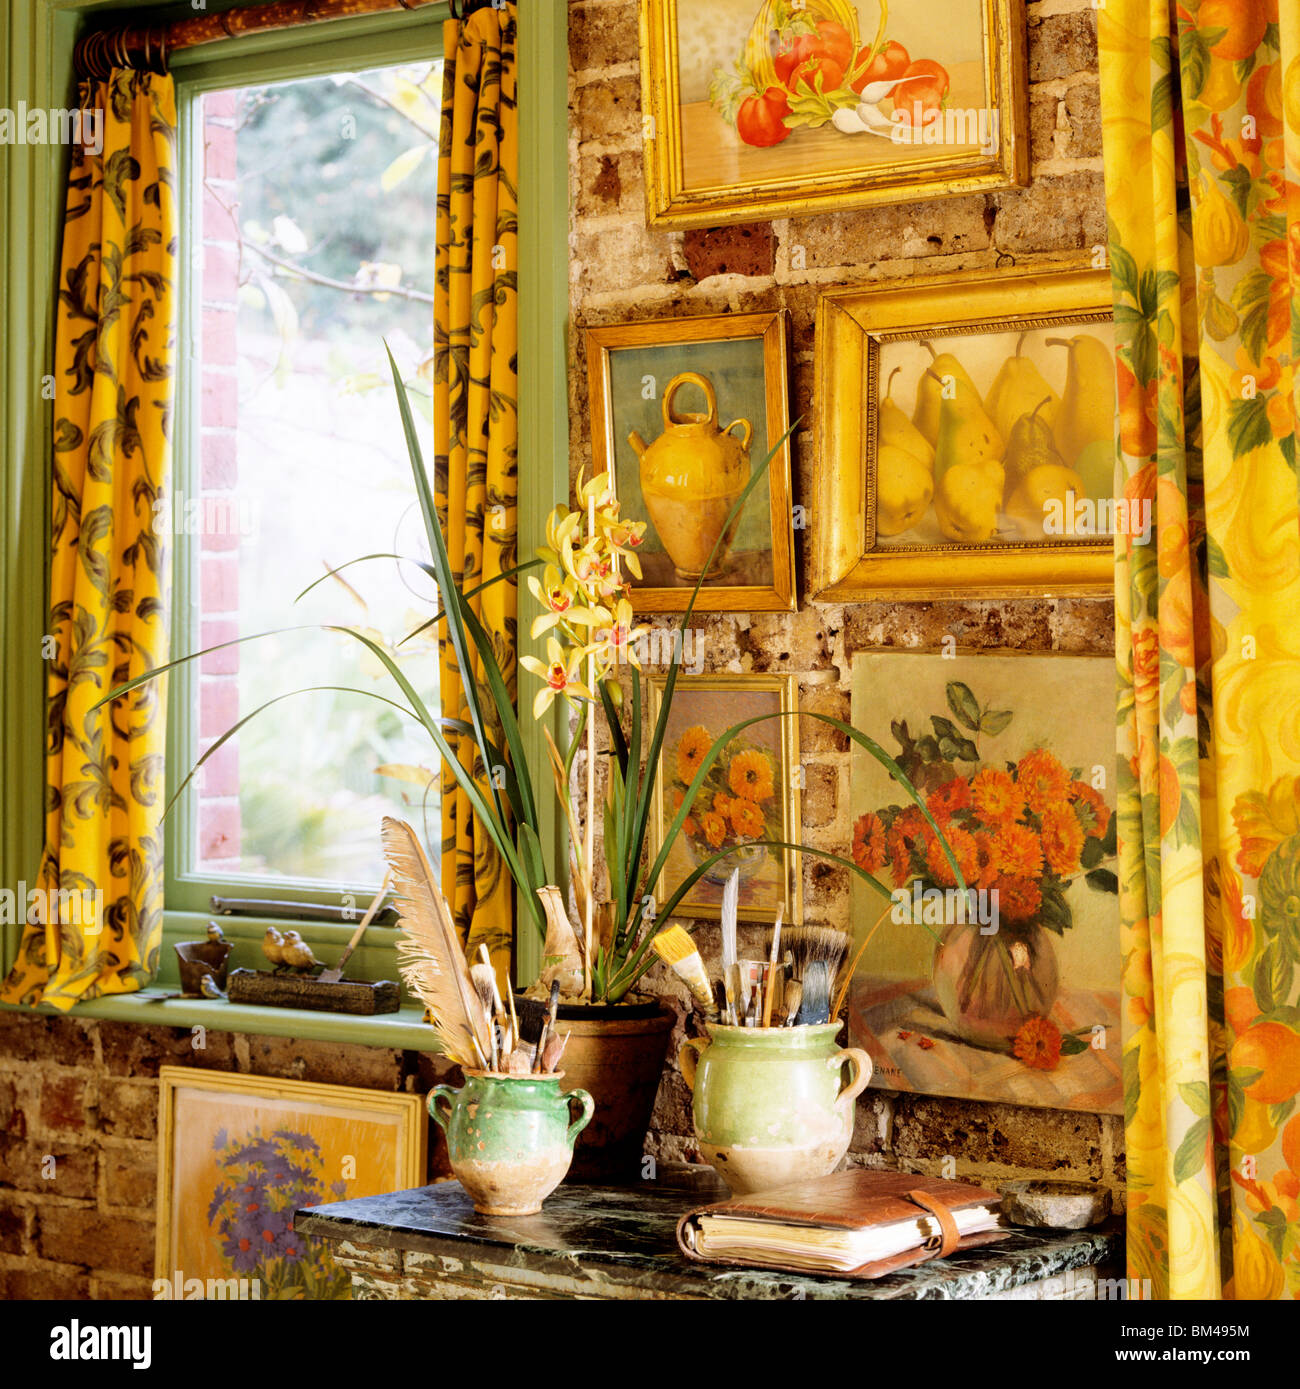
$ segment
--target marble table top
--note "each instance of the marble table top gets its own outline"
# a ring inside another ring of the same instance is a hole
[[[631,1186],[563,1185],[548,1198],[541,1213],[530,1217],[490,1217],[478,1215],[458,1182],[447,1183],[301,1209],[295,1214],[294,1229],[309,1236],[346,1241],[355,1248],[431,1254],[554,1275],[570,1284],[577,1270],[595,1285],[614,1282],[624,1289],[643,1288],[647,1295],[723,1299],[972,1299],[1002,1296],[1023,1285],[1122,1260],[1123,1238],[1119,1224],[1076,1232],[1015,1229],[1001,1242],[932,1260],[874,1281],[703,1265],[684,1258],[676,1245],[675,1228],[682,1213],[720,1197],[661,1188],[651,1181]]]

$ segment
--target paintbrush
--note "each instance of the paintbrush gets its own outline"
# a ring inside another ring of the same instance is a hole
[[[783,913],[783,906],[778,906],[774,926],[764,998],[762,1024],[764,1028],[770,1027],[776,982]]]
[[[546,1018],[543,1023],[536,1047],[536,1056],[535,1069],[540,1073],[543,1069],[543,1061],[546,1045],[554,1034],[560,994],[559,980],[554,980],[551,985]]]
[[[733,971],[738,965],[737,928],[739,881],[739,868],[733,870],[724,887],[720,912],[721,930],[721,950],[724,982],[728,991],[729,1015],[728,1020],[731,1025],[739,1025],[740,1015],[738,1011],[740,995],[738,979],[733,978]]]
[[[491,981],[491,1003],[494,1021],[499,1032],[497,1040],[498,1052],[498,1059],[503,1062],[512,1053],[517,1042],[517,1037],[513,1035],[499,989],[495,970],[490,961],[490,957],[486,944],[481,942],[479,949],[480,963],[474,966],[474,971],[485,971],[482,977]]]
[[[495,973],[490,964],[475,963],[470,969],[470,976],[480,1005],[488,1022],[489,1046],[489,1069],[494,1072],[498,1070],[500,1059],[500,1044],[494,1014]]]
[[[673,926],[653,937],[651,944],[654,951],[685,983],[693,996],[711,1017],[714,1012],[714,1001],[708,975],[698,949],[682,926]]]
[[[802,985],[798,979],[788,979],[784,987],[784,1003],[785,1013],[784,1026],[790,1027],[795,1025],[802,997]]]
[[[786,942],[794,958],[795,973],[804,986],[798,1021],[801,1025],[829,1021],[832,982],[851,941],[847,934],[825,926],[790,927],[785,933]]]

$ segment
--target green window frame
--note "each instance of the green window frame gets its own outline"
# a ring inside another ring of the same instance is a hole
[[[0,887],[32,877],[42,849],[44,674],[40,653],[47,603],[48,464],[52,423],[40,380],[52,358],[54,310],[66,156],[58,147],[4,147],[5,177],[0,180],[0,597]],[[525,0],[520,5],[520,415],[531,423],[521,434],[519,465],[519,549],[530,553],[542,541],[548,510],[568,489],[567,348],[567,6],[564,0]],[[78,1015],[183,1025],[200,1022],[226,1030],[355,1041],[392,1046],[429,1047],[429,1036],[411,1005],[385,1019],[343,1018],[294,1010],[256,1009],[158,997],[175,986],[174,942],[199,936],[210,913],[185,900],[172,907],[168,898],[159,978],[148,991],[78,1005]],[[351,65],[390,61],[396,41],[417,28],[439,26],[449,7],[440,2],[416,11],[330,22],[308,46],[302,30],[253,35],[173,57],[178,94],[231,81],[213,76],[221,65],[243,77],[310,75],[298,60],[334,67],[333,50]],[[104,0],[0,0],[0,32],[6,40],[0,65],[0,106],[65,107],[73,93],[72,52],[83,26],[102,23],[115,7]],[[565,737],[556,710],[549,720],[524,721],[528,760],[535,776],[548,780],[544,730]],[[393,977],[391,945],[354,955],[358,977]],[[540,944],[527,932],[516,941],[516,975],[526,982],[540,965]],[[562,864],[563,824],[552,798],[545,798],[544,844]],[[345,943],[351,927],[316,924],[304,935],[328,951]],[[267,922],[245,916],[222,922],[235,941],[259,939]],[[538,652],[543,644],[529,638],[531,597],[520,590],[520,652]],[[130,7],[134,18],[147,9],[162,19],[193,13],[189,4],[145,2]],[[21,925],[0,926],[0,964],[7,970],[15,956]],[[174,651],[189,649],[174,629]],[[210,11],[235,7],[213,0]]]

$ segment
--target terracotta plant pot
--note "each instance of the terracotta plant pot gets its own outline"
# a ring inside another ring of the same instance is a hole
[[[545,1198],[560,1184],[569,1167],[575,1139],[590,1122],[595,1101],[582,1089],[560,1090],[563,1073],[540,1076],[507,1076],[470,1071],[461,1089],[439,1084],[430,1093],[427,1106],[432,1117],[446,1133],[451,1168],[481,1214],[518,1216],[538,1213]],[[571,1102],[578,1101],[582,1113],[570,1123]]]
[[[592,1094],[596,1104],[594,1120],[579,1136],[569,1174],[570,1181],[605,1182],[633,1179],[638,1175],[648,1129],[675,1019],[673,1012],[657,1005],[648,1017],[636,1004],[594,1009],[562,1006],[556,1028],[561,1035],[570,1034],[563,1058],[566,1090],[578,1086]]]
[[[688,1039],[679,1051],[679,1064],[693,1095],[694,1129],[703,1154],[736,1195],[831,1174],[847,1152],[853,1131],[855,1099],[871,1078],[872,1062],[865,1051],[837,1046],[838,1023],[782,1028],[750,1028],[710,1025],[710,1039]],[[853,1063],[853,1077],[845,1084],[842,1075],[845,1062]]]

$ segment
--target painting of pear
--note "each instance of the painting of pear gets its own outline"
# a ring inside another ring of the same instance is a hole
[[[928,335],[882,342],[873,366],[878,398],[867,476],[875,491],[875,545],[884,552],[912,546],[929,550],[950,545],[990,547],[1095,539],[1101,544],[1111,533],[1115,438],[1114,328],[1112,322],[1063,316],[1057,320],[956,333],[938,328]]]
[[[649,519],[679,578],[688,581],[717,577],[726,561],[740,516],[731,512],[752,473],[749,450],[754,428],[748,419],[736,419],[720,427],[716,395],[711,379],[697,372],[683,372],[672,378],[662,397],[662,432],[649,444],[635,429],[627,438],[638,458],[640,487]],[[682,411],[677,408],[677,398],[685,386],[703,393],[705,411]]]

